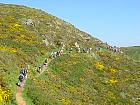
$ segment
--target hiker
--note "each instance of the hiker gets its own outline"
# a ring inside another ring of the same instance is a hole
[[[28,73],[27,69],[23,68],[22,68],[20,72],[19,76],[18,80],[19,78],[18,86],[22,87],[23,85],[24,80],[27,78],[27,71]]]
[[[84,48],[83,51],[85,54],[87,52],[86,48]]]
[[[26,79],[27,77],[27,70],[28,69],[22,68],[20,72],[20,74],[23,74]]]
[[[116,52],[117,52],[117,48],[113,48],[113,51]]]
[[[80,47],[76,47],[78,48],[76,49],[79,54],[80,52]]]
[[[34,26],[33,20],[31,19],[29,19],[25,21],[25,25],[32,26]]]
[[[53,55],[53,59],[57,57],[57,52],[54,52]]]
[[[115,52],[120,52],[120,48],[118,46],[116,49],[117,51]]]
[[[53,55],[53,59],[57,57],[57,53],[59,52],[54,52]]]
[[[107,49],[111,51],[113,51],[113,47],[112,46],[108,46]]]
[[[56,57],[59,57],[61,55],[59,50],[58,52],[57,50]]]
[[[120,51],[119,47],[114,46],[113,49],[114,52],[120,52]]]
[[[47,65],[48,61],[48,60],[47,58],[44,62],[44,65]]]
[[[37,71],[38,72],[40,73],[42,69],[42,65],[39,65]]]
[[[54,57],[54,52],[51,52],[50,57],[52,60]]]
[[[89,53],[91,53],[92,48],[87,49],[89,50]]]
[[[64,51],[62,48],[60,51],[60,55],[62,55]]]
[[[19,87],[23,87],[23,83],[25,79],[25,76],[22,74],[20,74],[18,79],[19,79],[18,85]]]
[[[76,41],[75,43],[75,47],[79,47],[78,43]]]
[[[89,53],[89,48],[84,48],[83,51],[85,53]]]
[[[117,47],[115,46],[111,49],[115,52],[117,52],[117,48],[116,50]]]

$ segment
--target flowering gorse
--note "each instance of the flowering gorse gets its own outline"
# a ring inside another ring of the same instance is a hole
[[[4,46],[0,46],[0,50],[2,51],[6,51],[14,53],[18,52],[17,51],[17,49],[15,48],[11,48]]]
[[[4,103],[10,100],[11,94],[10,90],[0,86],[0,103]]]
[[[109,83],[111,85],[116,85],[118,82],[118,80],[111,79],[106,82]]]
[[[96,62],[95,66],[96,68],[97,69],[102,71],[105,67],[101,62]]]

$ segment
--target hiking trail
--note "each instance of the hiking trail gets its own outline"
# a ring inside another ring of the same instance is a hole
[[[24,99],[22,95],[23,89],[24,91],[24,85],[22,88],[18,86],[17,85],[16,98],[17,105],[27,105],[25,100]],[[43,72],[44,74],[44,72],[48,67],[48,65],[51,60],[49,60],[47,64],[43,66],[43,68],[39,74],[36,76],[39,77]],[[26,79],[25,79],[23,84],[25,85],[26,81]]]
[[[48,68],[48,64],[52,61],[49,59],[47,64],[43,66],[43,67],[41,71],[37,76],[38,78],[43,72],[44,74],[44,71]]]
[[[17,85],[16,98],[17,105],[27,105],[25,100],[24,100],[22,96],[22,92],[24,88],[22,86],[22,88],[18,86]],[[26,81],[25,79],[24,83],[24,85]]]

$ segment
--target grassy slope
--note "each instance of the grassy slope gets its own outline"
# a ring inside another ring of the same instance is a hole
[[[135,47],[130,47],[122,48],[127,55],[136,60],[140,61],[140,46],[133,46]]]
[[[28,91],[28,95],[33,98],[33,103],[34,101],[37,105],[41,104],[46,103],[50,105],[58,104],[59,105],[77,105],[82,104],[86,105],[93,104],[91,105],[104,104],[122,104],[120,105],[127,104],[132,104],[137,103],[138,105],[138,101],[136,101],[136,97],[139,96],[139,78],[138,80],[139,73],[136,69],[135,71],[134,68],[140,69],[140,67],[135,65],[136,66],[132,65],[128,67],[128,64],[133,62],[124,62],[123,56],[111,56],[106,53],[103,52],[104,56],[99,55],[101,56],[101,60],[94,60],[96,59],[87,54],[71,53],[73,54],[66,54],[61,57],[54,60],[49,64],[50,69],[38,79],[33,79],[31,85],[28,87],[26,87]],[[100,62],[104,67],[104,69],[100,69],[100,67],[96,66],[97,62]],[[119,60],[115,60],[115,59],[119,57]],[[34,89],[36,92],[30,91]],[[43,97],[38,95],[43,94]],[[122,63],[126,63],[123,66]]]
[[[25,87],[24,96],[28,104],[45,105],[47,104],[52,105],[77,105],[102,104],[134,104],[138,103],[137,99],[139,96],[140,91],[139,87],[139,72],[140,68],[137,63],[130,60],[125,55],[117,54],[110,52],[105,49],[105,45],[98,43],[99,40],[75,28],[74,26],[59,19],[42,11],[21,6],[0,4],[0,68],[1,72],[0,77],[1,82],[0,83],[6,90],[10,89],[11,92],[10,105],[15,104],[15,100],[16,84],[19,71],[21,66],[28,67],[29,69],[29,78]],[[73,47],[75,42],[78,42],[82,48],[89,47],[93,47],[93,54],[88,54],[78,53],[74,52],[69,54],[67,50],[66,50],[64,55],[52,61],[49,65],[49,70],[44,73],[41,77],[35,77],[37,74],[36,69],[37,65],[41,64],[48,55],[52,50],[58,50],[62,46],[61,42],[65,43],[67,48]],[[34,27],[25,25],[24,22],[28,19],[32,19],[35,25]],[[46,47],[44,42],[42,40],[46,39],[47,38],[50,45]],[[103,50],[99,52],[95,51],[96,46],[100,46]],[[85,39],[90,37],[89,42]],[[41,35],[46,33],[46,37]]]

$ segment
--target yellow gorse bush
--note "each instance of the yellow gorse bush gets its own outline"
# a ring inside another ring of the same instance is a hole
[[[13,25],[16,27],[20,27],[22,25],[16,24]]]
[[[31,40],[27,40],[19,38],[17,39],[15,39],[13,40],[19,43],[22,43],[31,44],[35,43]]]
[[[2,51],[6,51],[16,53],[17,51],[17,49],[15,48],[11,48],[3,46],[0,46],[0,50]]]
[[[62,96],[61,101],[64,105],[70,105],[71,103],[70,99],[63,97]]]
[[[10,90],[0,86],[0,103],[4,103],[10,100],[11,94]]]
[[[16,24],[11,24],[7,27],[9,27],[9,31],[14,31],[18,32],[23,30],[21,26],[22,25]]]
[[[113,68],[109,68],[109,71],[114,74],[115,72],[116,74],[117,70]]]
[[[100,62],[96,62],[95,66],[97,70],[98,68],[98,70],[102,70],[106,67]]]
[[[0,33],[0,39],[4,39],[8,37],[5,35],[1,35]]]
[[[118,83],[118,80],[115,80],[111,79],[107,81],[110,85],[114,85]]]

